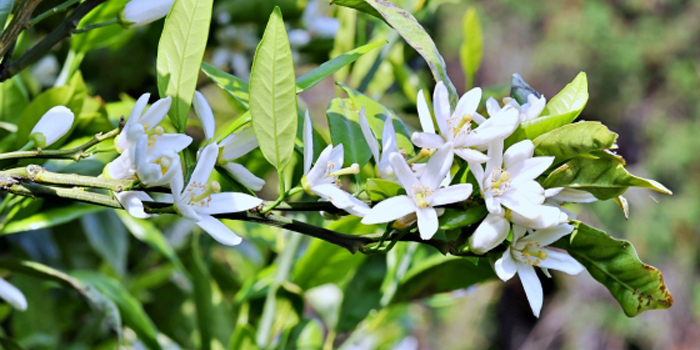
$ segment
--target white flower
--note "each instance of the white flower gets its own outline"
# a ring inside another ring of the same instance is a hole
[[[464,94],[460,99],[454,112],[451,112],[447,89],[442,82],[438,82],[434,90],[433,105],[436,120],[440,131],[440,135],[436,134],[431,115],[422,90],[418,93],[418,112],[423,132],[412,134],[412,142],[421,148],[438,148],[445,143],[452,142],[454,147],[454,153],[468,162],[481,163],[487,161],[488,157],[481,152],[491,142],[498,139],[503,140],[515,130],[518,124],[517,111],[511,108],[505,108],[497,114],[493,114],[490,119],[485,119],[476,112],[482,95],[481,88],[475,88]],[[479,124],[477,128],[472,129],[472,122]]]
[[[6,301],[15,308],[24,312],[27,308],[27,301],[23,293],[17,288],[8,282],[4,279],[0,278],[0,297]]]
[[[221,188],[217,181],[207,182],[214,168],[218,154],[218,145],[211,144],[202,150],[200,157],[191,176],[189,183],[185,188],[183,175],[181,171],[171,180],[171,187],[175,210],[184,217],[193,220],[201,228],[222,244],[227,245],[237,245],[243,240],[212,215],[245,211],[255,207],[262,203],[261,199],[242,193],[226,192],[218,193]]]
[[[520,122],[522,122],[539,117],[546,105],[546,99],[543,95],[538,98],[533,94],[528,95],[528,102],[522,105],[519,104],[515,99],[508,97],[504,98],[504,108],[509,106],[516,109],[519,113]],[[492,97],[486,101],[486,108],[489,115],[493,116],[497,114],[501,111],[501,108],[496,100]]]
[[[177,153],[169,149],[159,149],[154,147],[152,150],[148,151],[148,136],[142,134],[141,138],[135,148],[135,159],[138,179],[147,187],[164,186],[168,185],[177,172],[180,167],[180,157]]]
[[[376,164],[377,175],[383,179],[393,181],[398,180],[389,161],[389,155],[397,151],[397,142],[396,135],[391,116],[388,116],[384,123],[382,134],[381,154],[380,155],[379,144],[365,116],[365,110],[363,106],[360,112],[359,117],[361,129],[367,143],[370,148]]]
[[[560,187],[556,188],[545,189],[545,200],[544,204],[550,206],[558,208],[567,214],[571,220],[575,220],[578,216],[576,214],[568,210],[561,208],[562,204],[567,203],[590,203],[598,200],[595,196],[588,192],[565,187]]]
[[[119,15],[119,19],[123,26],[130,28],[141,26],[155,21],[166,16],[170,11],[175,0],[132,0],[127,4]]]
[[[73,123],[75,117],[72,111],[66,107],[62,106],[55,106],[45,113],[30,132],[30,140],[33,140],[38,148],[44,148],[49,146],[54,143],[69,131]]]
[[[54,55],[47,55],[35,63],[31,70],[32,75],[43,87],[52,86],[56,81],[60,68],[58,61]]]
[[[303,135],[304,147],[304,176],[302,180],[303,187],[308,193],[316,195],[324,199],[329,201],[336,207],[357,216],[364,216],[370,209],[368,205],[346,192],[340,188],[338,176],[359,173],[359,164],[354,164],[348,168],[342,169],[344,158],[343,144],[340,144],[334,147],[331,143],[323,150],[316,162],[312,168],[313,156],[313,130],[308,109],[305,116]]]
[[[475,177],[485,201],[489,214],[470,238],[470,244],[473,251],[477,253],[487,252],[502,242],[508,234],[510,225],[508,221],[529,227],[540,229],[552,227],[568,221],[567,215],[557,208],[543,205],[545,197],[543,188],[535,179],[545,171],[552,163],[555,157],[532,157],[534,153],[534,144],[529,140],[524,140],[513,145],[503,154],[503,141],[492,142],[488,151],[489,159],[484,170],[480,164],[470,163],[470,168]]]
[[[438,213],[435,207],[466,200],[472,192],[472,184],[461,184],[440,188],[440,184],[446,176],[449,171],[453,161],[452,144],[448,142],[440,148],[430,159],[420,178],[416,177],[409,167],[404,158],[398,153],[391,154],[389,160],[400,183],[408,194],[389,198],[379,203],[363,218],[362,223],[367,224],[373,224],[393,221],[415,212],[417,219],[419,232],[422,239],[429,239],[438,231]]]
[[[232,133],[221,141],[218,145],[220,152],[218,156],[217,164],[221,166],[227,170],[231,176],[245,186],[255,191],[260,191],[266,182],[255,175],[242,165],[233,162],[234,160],[247,154],[259,146],[252,127],[248,127],[237,133]],[[195,93],[194,105],[196,113],[201,122],[205,137],[204,146],[213,141],[215,125],[215,121],[213,112],[205,97],[197,91]]]
[[[535,316],[539,317],[543,301],[543,290],[534,268],[536,266],[545,269],[552,269],[559,270],[571,275],[575,275],[585,270],[582,265],[566,253],[557,250],[549,249],[545,247],[573,231],[574,227],[568,224],[563,224],[548,229],[534,230],[518,225],[513,225],[513,239],[511,244],[495,264],[495,271],[500,279],[507,281],[517,273],[519,276],[529,302]]]
[[[145,212],[143,202],[146,201],[154,201],[146,192],[140,191],[123,191],[121,192],[114,192],[115,197],[126,211],[131,215],[136,218],[145,219],[150,217],[151,215]]]
[[[309,1],[306,6],[302,15],[302,20],[305,26],[312,34],[322,38],[334,38],[340,27],[340,23],[338,19],[327,16],[320,9],[321,4],[320,1]]]

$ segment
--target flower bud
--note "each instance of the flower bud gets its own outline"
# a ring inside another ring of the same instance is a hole
[[[132,28],[144,25],[155,21],[166,16],[170,11],[175,0],[131,0],[118,15],[119,22],[126,28]]]
[[[23,311],[27,309],[27,301],[24,295],[21,291],[11,284],[4,279],[0,278],[0,297],[6,301],[15,308],[19,310]]]
[[[41,117],[30,133],[30,139],[34,140],[38,148],[44,148],[49,146],[55,142],[69,131],[74,121],[74,115],[71,110],[63,106],[57,106],[52,108]]]

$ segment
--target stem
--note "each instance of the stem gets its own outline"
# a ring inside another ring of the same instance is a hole
[[[43,0],[27,0],[19,2],[20,6],[17,10],[11,22],[5,29],[0,36],[0,56],[5,56],[5,54],[15,43],[21,32],[26,28],[31,15],[34,10]]]
[[[91,30],[96,29],[115,24],[118,24],[118,20],[115,18],[107,21],[89,25],[79,28],[74,29],[73,32],[75,34],[80,34],[89,32]]]
[[[22,150],[0,154],[0,161],[3,160],[28,158],[51,159],[69,159],[78,161],[85,157],[89,156],[89,152],[86,152],[87,150],[103,141],[114,137],[118,135],[123,125],[123,120],[119,127],[105,134],[99,133],[95,135],[92,139],[84,144],[71,149],[59,150]]]
[[[62,12],[66,10],[71,6],[81,1],[82,0],[69,0],[51,9],[46,11],[39,15],[29,21],[30,27],[35,25],[44,19],[54,14]]]
[[[273,202],[265,207],[260,213],[265,214],[274,209],[281,203],[283,202],[286,197],[287,191],[286,193],[286,188],[284,178],[281,169],[278,169],[278,173],[279,191],[279,195],[277,199]]]
[[[120,192],[123,190],[128,189],[133,186],[133,181],[128,180],[110,179],[74,174],[55,173],[48,171],[41,167],[36,165],[29,165],[29,166],[0,171],[0,176],[11,177],[20,180],[27,180],[35,182],[71,186],[96,188],[107,189],[116,192]]]
[[[38,60],[42,57],[58,43],[71,35],[83,17],[90,13],[93,9],[108,0],[87,0],[80,5],[54,30],[17,60],[0,72],[0,82],[7,80]],[[4,54],[5,50],[3,48],[6,42],[4,38],[0,38],[0,54]],[[37,3],[43,0],[28,0],[27,3]],[[15,18],[11,24],[15,24]]]
[[[20,184],[12,179],[5,179],[0,176],[0,187],[5,191],[10,193],[27,197],[59,197],[107,207],[121,209],[121,205],[116,199],[111,196],[79,189],[72,189],[41,185],[32,183]]]

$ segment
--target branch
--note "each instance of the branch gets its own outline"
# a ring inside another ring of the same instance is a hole
[[[42,40],[29,50],[16,61],[11,64],[0,72],[0,82],[7,80],[21,71],[28,66],[32,64],[42,57],[58,43],[64,39],[72,35],[82,18],[92,11],[93,9],[108,0],[87,0],[77,7],[61,24]],[[39,2],[42,0],[27,0],[31,2]],[[0,51],[1,55],[5,51]]]
[[[70,199],[91,204],[113,208],[122,209],[121,205],[116,199],[111,196],[79,189],[48,186],[31,183],[21,183],[16,179],[9,177],[0,176],[0,189],[13,194],[34,198],[39,197],[58,197]]]
[[[84,144],[71,149],[57,150],[45,150],[17,151],[0,154],[0,160],[32,158],[47,159],[70,159],[76,161],[88,156],[87,150],[103,141],[117,136],[123,126],[123,116],[119,127],[105,134],[99,133],[95,135],[92,139]]]
[[[29,166],[0,171],[0,177],[11,177],[21,181],[25,180],[42,183],[71,186],[96,188],[107,189],[115,192],[119,192],[130,189],[134,182],[129,180],[112,179],[74,174],[58,173],[47,171],[44,168],[37,165],[29,165]]]
[[[43,0],[27,0],[19,2],[22,3],[17,10],[13,19],[0,36],[0,56],[4,56],[7,51],[15,44],[17,39],[20,34],[27,26],[31,15],[34,10]]]

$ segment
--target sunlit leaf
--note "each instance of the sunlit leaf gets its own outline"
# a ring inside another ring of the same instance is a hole
[[[462,20],[463,36],[463,41],[460,50],[460,57],[462,66],[466,79],[466,87],[470,89],[473,85],[474,77],[481,64],[483,53],[483,40],[481,26],[478,15],[475,8],[470,7],[465,14]]]
[[[378,202],[388,198],[396,196],[401,194],[405,194],[405,189],[398,184],[392,181],[383,180],[378,178],[369,178],[366,182],[365,190],[370,200],[374,202]]]
[[[344,161],[348,164],[358,163],[361,167],[365,165],[372,155],[369,147],[365,139],[359,124],[359,110],[352,100],[345,98],[335,98],[331,102],[326,112],[332,141],[334,145],[343,145],[344,155]]]
[[[237,101],[246,109],[249,109],[249,84],[245,81],[237,77],[222,71],[219,69],[205,62],[201,66],[202,71],[215,83]]]
[[[534,139],[535,151],[535,156],[555,156],[555,163],[572,158],[577,155],[596,151],[609,149],[613,148],[617,139],[617,134],[612,132],[605,126],[599,122],[587,121],[576,123],[563,126],[543,134]]]

